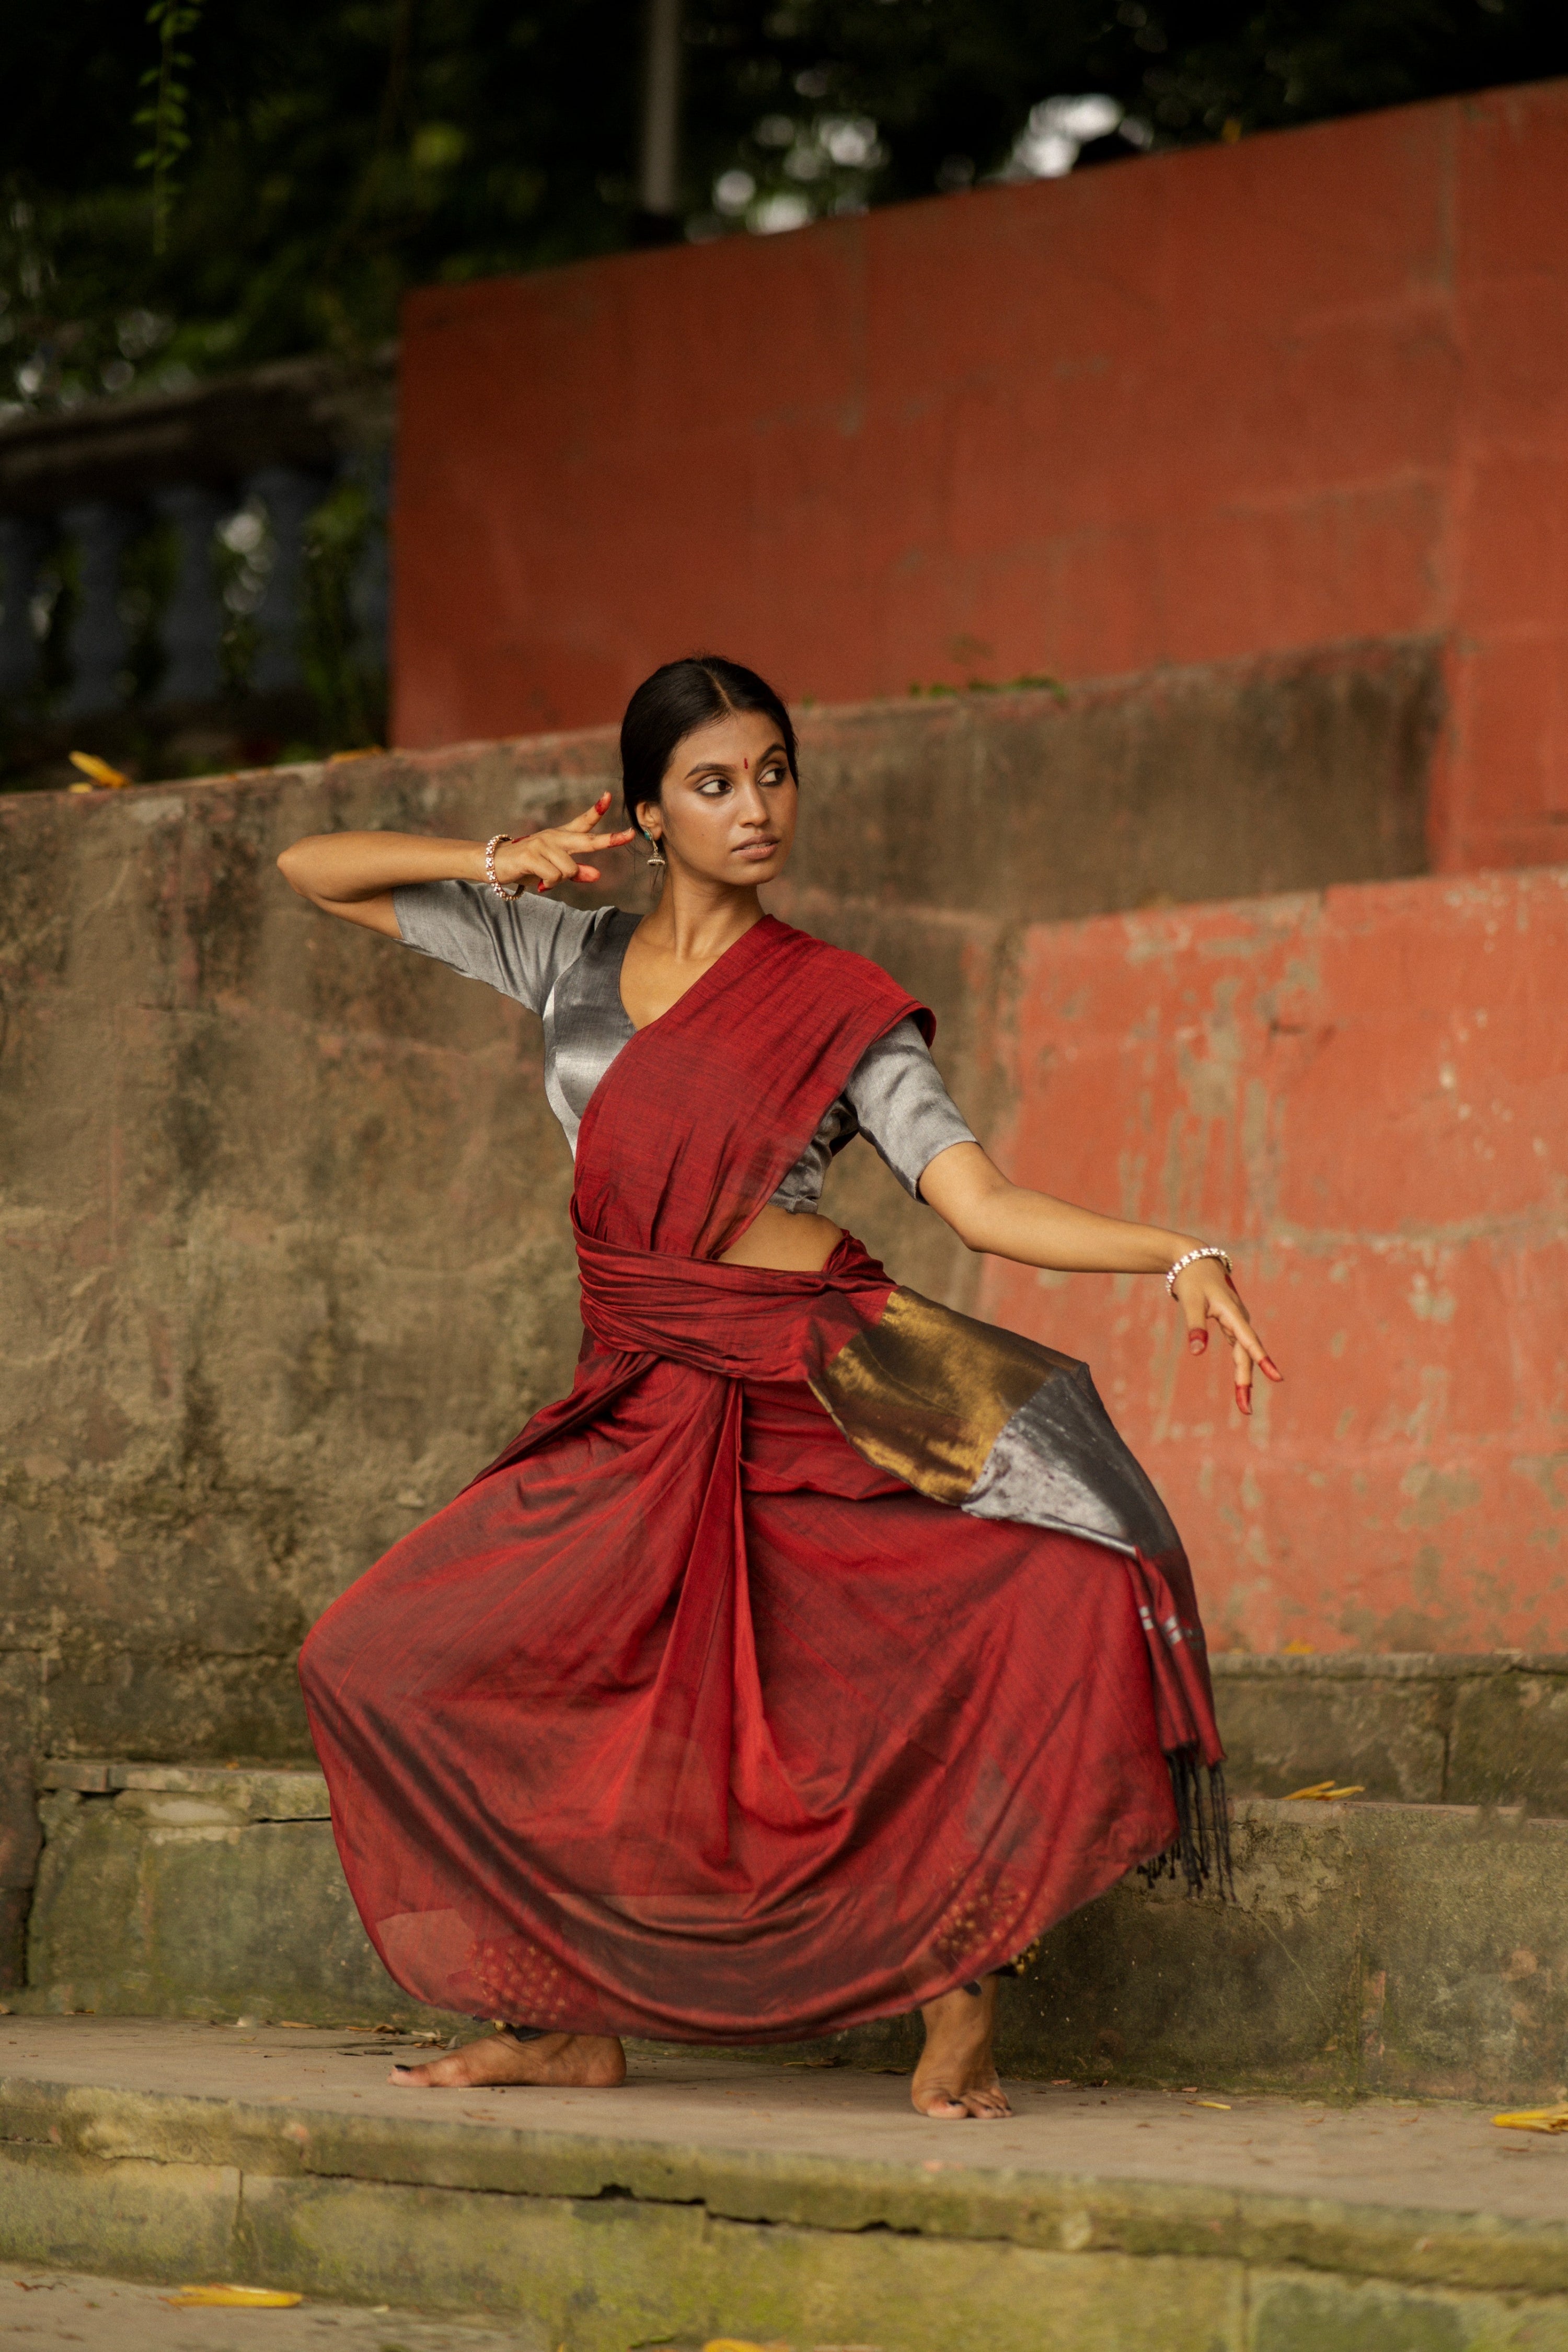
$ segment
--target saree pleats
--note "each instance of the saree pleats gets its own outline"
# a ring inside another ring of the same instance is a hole
[[[587,1337],[573,1394],[542,1412],[462,1496],[398,1545],[327,1613],[307,1644],[300,1669],[349,1885],[392,1976],[429,2003],[533,2025],[721,2042],[791,2040],[901,2011],[1008,1961],[1053,1922],[1171,1846],[1180,1828],[1167,1753],[1187,1776],[1219,1759],[1190,1578],[1156,1500],[1106,1423],[1080,1366],[1001,1334],[990,1386],[985,1339],[966,1339],[847,1240],[816,1276],[716,1265],[871,1042],[912,1008],[877,969],[767,920],[616,1058],[583,1119],[574,1204]],[[1060,1520],[1059,1500],[1083,1490],[1090,1533]],[[891,1314],[897,1345],[868,1341]]]
[[[1083,1541],[952,1515],[864,1465],[801,1385],[731,1387],[702,1410],[679,1369],[659,1366],[586,1431],[473,1489],[396,1547],[324,1621],[311,1645],[310,1685],[345,1866],[383,1960],[409,1991],[441,2006],[538,2024],[717,2042],[793,2038],[896,2011],[1014,1957],[1032,1936],[1170,1842],[1173,1813],[1133,1596],[1120,1562]],[[705,1465],[701,1484],[669,1477],[671,1421]]]

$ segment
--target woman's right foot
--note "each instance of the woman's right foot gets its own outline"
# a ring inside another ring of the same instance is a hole
[[[993,1974],[983,1979],[978,1996],[960,1989],[921,2007],[927,2040],[911,2084],[911,2101],[919,2112],[935,2120],[1002,2119],[1013,2112],[1000,2084],[992,2053],[998,1979]]]
[[[524,2042],[501,2032],[472,2042],[448,2055],[422,2064],[394,2067],[387,2080],[397,2087],[477,2087],[512,2084],[579,2087],[616,2087],[625,2081],[626,2066],[622,2043],[613,2036],[552,2032]]]

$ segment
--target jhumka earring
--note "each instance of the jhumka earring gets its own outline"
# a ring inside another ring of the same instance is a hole
[[[652,835],[645,835],[651,845],[651,853],[647,861],[649,870],[662,869],[666,868],[667,863],[662,849],[660,837]]]

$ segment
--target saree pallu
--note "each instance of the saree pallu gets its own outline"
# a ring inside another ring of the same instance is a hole
[[[798,1157],[868,1045],[919,1008],[876,967],[765,918],[613,1062],[582,1120],[574,1205],[586,1335],[572,1394],[540,1412],[462,1496],[405,1539],[326,1612],[302,1653],[301,1676],[347,1880],[375,1948],[398,1983],[431,2004],[538,2026],[715,2042],[787,2041],[903,2011],[998,1966],[1136,1865],[1178,1855],[1195,1883],[1223,1834],[1223,1805],[1205,1805],[1202,1768],[1222,1760],[1189,1571],[1157,1496],[1110,1425],[1082,1365],[904,1291],[847,1235],[820,1274],[790,1274],[717,1263]]]

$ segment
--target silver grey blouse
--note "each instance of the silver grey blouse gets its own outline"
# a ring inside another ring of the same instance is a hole
[[[483,981],[540,1015],[544,1028],[544,1092],[574,1154],[579,1126],[590,1097],[620,1049],[636,1033],[620,998],[620,965],[639,918],[612,907],[587,912],[531,893],[509,902],[480,885],[446,881],[399,887],[393,896],[402,941],[467,977]],[[975,1139],[947,1093],[915,1022],[907,1019],[867,1050],[803,1156],[773,1195],[773,1203],[795,1213],[817,1209],[829,1161],[858,1133],[863,1133],[912,1196],[930,1160],[952,1144]]]

